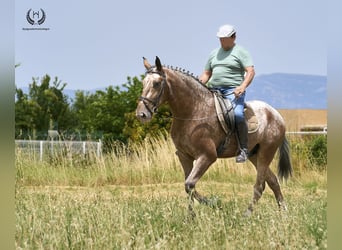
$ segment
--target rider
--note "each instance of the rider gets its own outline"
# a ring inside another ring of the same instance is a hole
[[[245,162],[248,157],[248,130],[244,115],[244,105],[246,88],[249,86],[253,79],[255,74],[253,62],[249,52],[235,43],[236,37],[236,29],[231,25],[227,25],[220,26],[217,36],[220,41],[221,47],[212,51],[206,64],[203,72],[200,77],[200,81],[205,84],[210,88],[214,88],[220,91],[224,96],[226,98],[230,99],[235,107],[235,123],[240,149],[239,153],[236,158],[236,162]]]

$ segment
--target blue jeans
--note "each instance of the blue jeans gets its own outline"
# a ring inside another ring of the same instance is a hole
[[[231,101],[234,108],[235,123],[237,124],[241,122],[244,122],[245,118],[244,110],[245,96],[246,92],[242,93],[240,97],[236,98],[233,92],[234,92],[235,87],[216,87],[213,89],[219,90],[224,97],[225,99],[229,99]]]

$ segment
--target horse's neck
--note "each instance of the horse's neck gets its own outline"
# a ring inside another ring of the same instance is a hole
[[[189,118],[200,115],[197,113],[206,106],[207,106],[210,101],[211,93],[203,86],[190,76],[182,75],[182,73],[172,72],[169,76],[169,95],[168,102],[174,117]]]

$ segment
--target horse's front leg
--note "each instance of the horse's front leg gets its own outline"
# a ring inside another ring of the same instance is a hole
[[[194,198],[200,203],[205,204],[209,203],[208,202],[207,198],[199,194],[195,189],[196,184],[198,181],[204,174],[211,164],[215,162],[216,161],[216,157],[209,157],[206,155],[202,155],[195,161],[194,162],[193,167],[191,171],[187,177],[186,175],[185,182],[185,191]]]
[[[208,204],[208,200],[203,196],[198,193],[195,189],[195,186],[197,182],[203,175],[212,163],[216,161],[217,156],[216,155],[216,151],[210,155],[208,150],[195,160],[191,157],[187,155],[180,152],[177,153],[183,168],[185,176],[185,190],[189,196],[189,210],[193,212],[193,207],[194,199],[196,199],[199,203],[204,204]]]
[[[207,198],[201,195],[195,190],[195,186],[197,182],[205,172],[208,168],[216,159],[214,156],[211,160],[208,160],[208,157],[201,157],[195,161],[196,160],[192,157],[180,151],[177,151],[176,153],[181,163],[184,172],[185,180],[185,191],[188,193],[190,201],[191,202],[193,203],[194,197],[198,202],[203,203],[207,203]]]
[[[184,172],[185,180],[187,179],[193,168],[193,166],[194,158],[185,153],[181,152],[183,151],[178,150],[176,153],[179,159]],[[194,195],[195,190],[187,190],[187,188],[185,188],[186,191],[189,195],[189,210],[190,214],[194,217],[195,215],[193,211],[193,207],[194,199],[195,193]]]

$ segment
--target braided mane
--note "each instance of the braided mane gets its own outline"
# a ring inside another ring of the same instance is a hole
[[[164,65],[162,66],[168,69],[182,74],[188,77],[190,77],[196,81],[197,83],[206,88],[207,88],[207,86],[201,83],[199,79],[199,78],[198,74],[196,77],[193,73],[191,73],[188,71],[180,67],[175,67],[167,65],[168,66]]]
[[[182,73],[193,78],[197,81],[199,82],[199,78],[198,76],[194,76],[194,74],[189,72],[190,71],[186,71],[186,70],[179,67],[175,67],[175,68],[172,66],[167,65],[166,67],[165,65],[163,66],[169,69],[174,70],[174,71]]]

